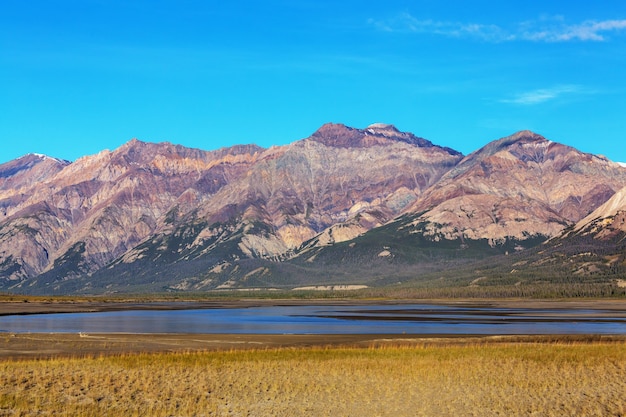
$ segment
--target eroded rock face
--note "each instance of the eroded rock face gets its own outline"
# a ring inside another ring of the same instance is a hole
[[[19,283],[24,279],[57,270],[63,279],[94,272],[121,256],[125,263],[151,255],[156,259],[164,252],[187,253],[187,257],[202,256],[236,239],[237,257],[279,257],[296,248],[319,233],[356,217],[378,219],[360,222],[358,230],[362,233],[397,215],[460,160],[460,154],[386,125],[375,125],[362,130],[339,125],[325,125],[307,139],[285,146],[266,150],[252,146],[241,146],[209,152],[164,143],[154,144],[133,140],[116,150],[82,158],[71,164],[61,163],[42,169],[51,158],[31,158],[2,165],[4,219],[0,225],[0,273],[3,279]],[[335,233],[337,239],[349,239],[351,233]],[[180,229],[194,236],[175,237]],[[186,243],[178,249],[171,247],[173,241]],[[152,239],[157,247],[148,248]]]
[[[621,233],[626,233],[626,186],[616,193],[607,201],[587,216],[578,222],[574,228],[573,233],[581,235],[590,235],[597,239],[610,239]]]
[[[249,220],[261,220],[271,225],[281,234],[281,229],[291,230],[291,226],[298,226],[298,234],[304,239],[297,241],[293,232],[288,246],[295,247],[307,239],[338,223],[348,221],[359,213],[370,211],[381,211],[386,213],[388,220],[399,214],[461,158],[460,154],[430,144],[423,147],[382,136],[376,142],[363,147],[357,145],[373,134],[339,125],[326,125],[309,138],[283,147],[271,149],[263,153],[245,177],[226,186],[200,210],[200,217],[207,218],[209,224],[227,217],[219,214],[225,212],[227,207],[251,207],[255,210],[241,210]],[[327,130],[332,130],[332,137],[320,142],[319,137]],[[343,146],[350,143],[355,146]]]
[[[559,235],[564,228],[577,222],[603,203],[626,184],[626,170],[605,158],[583,153],[573,148],[552,142],[532,132],[524,131],[491,143],[466,157],[414,203],[410,210],[417,213],[424,212],[415,222],[427,222],[429,233],[442,235],[452,239],[460,236],[471,239],[489,239],[494,245],[510,237],[522,240],[526,237],[540,235],[548,237]]]
[[[171,288],[184,289],[233,288],[244,284],[230,278],[218,280],[218,275],[238,270],[241,259],[263,258],[279,262],[315,247],[328,247],[357,238],[402,216],[401,225],[433,241],[448,239],[489,240],[494,246],[511,237],[520,241],[538,236],[555,236],[599,207],[626,184],[626,169],[601,157],[583,153],[530,132],[521,132],[491,143],[467,157],[389,125],[373,124],[362,130],[329,123],[305,139],[283,146],[264,149],[249,144],[210,152],[165,143],[155,144],[133,140],[115,150],[84,157],[72,163],[34,155],[0,165],[0,286],[8,289],[33,285],[50,285],[104,271],[123,280],[132,280],[149,265],[157,273],[162,266],[175,267],[182,280]],[[268,277],[269,269],[257,267],[243,277],[250,279]]]
[[[193,210],[228,181],[230,177],[240,175],[262,150],[257,147],[239,147],[212,152],[207,152],[166,144],[149,144],[134,140],[113,152],[104,151],[96,155],[85,157],[42,176],[39,167],[42,163],[17,171],[18,179],[8,174],[6,181],[20,182],[21,187],[2,189],[5,212],[0,228],[0,276],[5,280],[20,282],[23,278],[33,277],[59,266],[59,262],[74,264],[64,274],[77,275],[92,272],[125,253],[167,223],[168,215],[184,215],[185,211]],[[175,208],[176,214],[170,212]]]

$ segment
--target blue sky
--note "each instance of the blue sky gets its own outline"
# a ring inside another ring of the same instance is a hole
[[[240,143],[255,143],[264,147],[285,144],[308,136],[325,122],[335,122],[362,128],[374,122],[385,122],[466,154],[496,139],[526,128],[576,148],[626,162],[626,1],[544,1],[388,0],[384,2],[307,0],[230,1],[3,0],[0,12],[0,163],[33,151],[71,160],[106,149],[114,149],[132,138],[153,142],[166,141],[209,150]]]

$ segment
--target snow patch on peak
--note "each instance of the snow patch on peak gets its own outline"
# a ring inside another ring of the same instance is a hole
[[[553,142],[549,140],[545,139],[547,140],[543,140],[537,141],[524,143],[521,145],[525,148],[548,148]]]
[[[391,124],[379,123],[375,123],[368,126],[365,130],[366,132],[372,134],[395,135],[401,133],[395,126]]]
[[[617,162],[617,164],[621,166],[626,168],[626,163],[622,162]]]
[[[382,123],[376,123],[369,125],[365,130],[365,134],[380,135],[387,137],[394,137],[400,135],[406,135],[398,130],[394,125]]]
[[[36,158],[42,161],[49,160],[56,162],[60,164],[66,164],[69,162],[57,158],[51,157],[47,155],[38,153],[28,153],[21,158],[19,159],[28,158]]]
[[[48,156],[48,155],[37,153],[31,153],[28,155],[31,155],[40,159],[41,160],[50,160],[56,162],[60,164],[66,164],[69,162],[58,158]]]
[[[375,123],[368,126],[367,125],[367,129],[392,129],[397,130],[394,126],[390,124],[380,123]]]

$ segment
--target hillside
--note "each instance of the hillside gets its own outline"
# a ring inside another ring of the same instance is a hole
[[[327,284],[391,285],[400,282],[424,283],[447,271],[457,271],[450,285],[467,285],[472,282],[520,283],[502,274],[507,269],[539,271],[543,280],[567,258],[576,264],[553,275],[577,279],[594,274],[609,283],[622,273],[623,259],[619,257],[624,231],[623,189],[626,185],[626,168],[603,157],[587,154],[527,131],[494,141],[467,156],[386,124],[375,124],[362,129],[327,123],[307,138],[282,146],[265,149],[249,144],[209,152],[166,143],[153,144],[133,140],[115,150],[84,157],[72,163],[40,155],[31,155],[0,165],[0,288],[7,292],[72,293],[183,291],[248,288],[283,288]],[[613,257],[592,268],[583,255],[597,248]],[[488,275],[469,273],[482,263],[488,263]],[[556,245],[569,248],[561,254]]]

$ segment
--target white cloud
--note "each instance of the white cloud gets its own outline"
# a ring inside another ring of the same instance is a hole
[[[495,24],[487,24],[426,20],[421,20],[405,12],[388,19],[382,20],[369,19],[369,23],[381,31],[404,33],[424,33],[450,37],[467,38],[473,38],[491,42],[528,41],[535,42],[601,41],[607,41],[607,34],[617,32],[626,31],[626,19],[597,21],[591,20],[576,24],[567,24],[562,16],[544,16],[537,20],[521,22],[510,28],[505,28]]]
[[[571,25],[564,24],[560,19],[555,23],[547,23],[544,19],[538,22],[531,22],[522,26],[522,28],[517,35],[519,39],[531,41],[554,42],[564,42],[576,40],[583,41],[603,41],[607,40],[605,33],[610,32],[616,32],[626,29],[626,20],[614,20],[598,21],[590,20],[579,24]]]
[[[463,23],[428,20],[420,20],[407,13],[402,13],[394,17],[386,20],[378,20],[370,19],[369,23],[380,30],[388,32],[411,33],[425,33],[453,37],[475,37],[486,40],[493,41],[499,41],[507,36],[498,25],[488,25],[472,23]]]
[[[550,88],[538,89],[517,94],[513,98],[500,100],[501,102],[506,103],[524,105],[532,105],[539,104],[556,99],[564,95],[573,94],[583,94],[588,93],[583,87],[576,85],[559,85]]]

